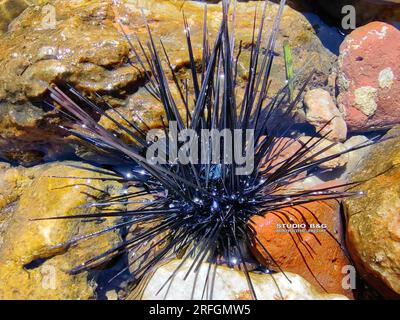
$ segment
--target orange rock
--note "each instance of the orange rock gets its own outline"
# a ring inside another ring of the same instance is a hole
[[[351,290],[346,290],[342,288],[343,273],[342,268],[350,263],[340,246],[341,239],[339,203],[333,200],[319,201],[287,208],[268,213],[264,216],[253,216],[249,223],[254,232],[254,240],[252,248],[252,252],[260,262],[272,269],[279,271],[279,267],[284,271],[299,274],[322,291],[330,293],[344,294],[350,298],[353,298]],[[305,224],[306,228],[300,227],[305,232],[287,232],[292,230],[293,224]],[[312,225],[326,225],[326,229],[316,228]],[[281,226],[284,224],[292,224],[292,226]],[[266,253],[267,249],[270,256]]]

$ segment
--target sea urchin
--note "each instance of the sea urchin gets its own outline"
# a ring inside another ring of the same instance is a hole
[[[222,21],[212,45],[208,36],[207,19],[207,5],[204,12],[203,53],[199,64],[194,57],[188,23],[184,15],[184,30],[188,47],[190,81],[180,79],[171,64],[166,49],[160,39],[162,54],[158,51],[147,21],[148,39],[144,45],[138,37],[133,45],[130,37],[125,34],[134,56],[132,64],[141,69],[147,80],[146,90],[162,104],[164,110],[162,134],[152,141],[148,136],[149,128],[143,121],[135,122],[118,112],[106,104],[96,104],[71,87],[64,91],[54,85],[49,86],[50,95],[57,109],[72,121],[71,127],[63,129],[79,138],[103,155],[123,161],[126,171],[98,169],[112,179],[122,182],[128,187],[124,194],[88,203],[88,207],[97,207],[97,213],[83,213],[75,216],[53,217],[43,219],[78,219],[120,217],[115,225],[94,233],[80,236],[60,245],[66,246],[109,232],[128,229],[136,225],[142,226],[139,230],[123,238],[120,244],[80,265],[70,272],[76,273],[92,268],[120,255],[139,252],[128,266],[136,283],[160,264],[177,256],[182,259],[177,271],[189,257],[193,259],[188,273],[197,271],[203,262],[210,262],[210,267],[204,288],[212,283],[212,265],[223,263],[231,267],[237,267],[245,272],[251,294],[256,298],[249,275],[245,249],[251,242],[260,242],[248,221],[255,215],[265,215],[275,210],[318,200],[338,199],[356,194],[350,191],[342,191],[347,185],[311,190],[292,190],[287,187],[304,178],[301,174],[316,171],[319,165],[354,150],[365,147],[367,143],[333,155],[324,156],[324,152],[332,146],[313,152],[325,136],[304,142],[299,151],[281,161],[279,156],[302,136],[282,119],[290,118],[293,110],[299,101],[311,75],[303,83],[297,95],[293,97],[290,89],[295,81],[291,79],[274,97],[269,97],[270,76],[279,25],[285,4],[282,0],[270,34],[264,31],[268,1],[264,2],[259,24],[255,13],[247,80],[240,95],[238,81],[238,67],[242,46],[235,47],[234,25],[236,4],[231,5],[229,1],[222,1]],[[133,143],[128,143],[109,132],[92,117],[93,113],[106,117],[132,139]],[[251,160],[251,171],[238,174],[241,164],[232,160],[234,155]],[[112,204],[137,204],[134,210],[110,210]],[[189,131],[202,138],[196,144],[190,139],[182,139],[182,131]],[[205,130],[219,132],[224,144],[204,134]],[[201,162],[193,160],[193,154],[206,150]],[[173,97],[170,86],[175,86],[179,94],[179,100]],[[150,149],[154,151],[153,157],[148,157]],[[172,78],[173,84],[167,78],[167,72]],[[163,163],[154,158],[168,160]],[[138,260],[143,262],[133,268]],[[262,246],[267,254],[269,249]]]

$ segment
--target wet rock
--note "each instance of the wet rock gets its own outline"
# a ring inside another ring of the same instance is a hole
[[[339,203],[335,201],[320,201],[282,209],[276,212],[270,212],[263,217],[255,215],[249,222],[255,233],[252,250],[259,261],[269,267],[277,271],[293,272],[303,277],[321,291],[342,294],[352,297],[351,291],[342,287],[342,281],[344,276],[343,267],[350,264],[341,246],[342,241],[340,211]],[[300,232],[293,228],[295,224],[300,225],[297,229],[304,231]],[[282,224],[291,224],[285,228]],[[267,254],[263,247],[271,254]]]
[[[124,106],[115,108],[120,113],[127,119],[136,123],[141,129],[146,130],[147,128],[154,129],[162,127],[161,117],[165,117],[165,113],[164,108],[161,103],[157,100],[144,88],[140,88],[134,95],[129,98]],[[118,125],[105,116],[101,116],[99,123],[108,130],[111,131],[127,142],[132,142],[132,140],[126,132],[118,127]],[[108,110],[107,114],[120,123],[126,126],[128,124],[118,116],[114,110]],[[171,86],[171,93],[176,100],[179,101],[178,90]],[[178,111],[179,109],[181,115],[185,120],[185,109],[183,106],[179,106]]]
[[[316,173],[314,174],[307,174],[305,178],[300,180],[296,182],[291,185],[291,189],[302,190],[309,190],[317,188],[317,187],[325,182],[321,176],[320,174]]]
[[[268,159],[266,159],[264,167],[269,168],[269,172],[272,173],[279,169],[286,162],[284,161],[288,159],[295,156],[302,148],[302,144],[297,140],[292,138],[284,137],[280,137],[274,139],[271,144],[272,147],[270,152],[268,155]]]
[[[0,3],[0,34],[7,31],[9,23],[19,15],[30,5],[27,1],[23,0],[1,0]]]
[[[129,53],[128,44],[112,23],[114,17],[111,13],[110,4],[104,1],[93,1],[89,2],[79,1],[54,1],[50,3],[56,8],[56,26],[48,27],[42,25],[44,16],[41,6],[30,6],[13,23],[9,31],[1,36],[0,47],[0,65],[2,69],[2,77],[0,81],[0,111],[2,115],[0,124],[1,132],[0,152],[3,157],[11,161],[19,161],[25,164],[31,164],[58,152],[56,145],[65,144],[62,133],[57,127],[61,123],[60,116],[39,102],[46,90],[45,83],[58,82],[68,82],[89,93],[97,92],[113,93],[119,91],[121,95],[126,95],[126,90],[131,89],[142,79],[141,73],[125,64]],[[38,150],[43,154],[33,154]]]
[[[366,196],[348,199],[344,201],[347,224],[347,245],[358,270],[365,279],[385,296],[391,298],[400,298],[400,224],[399,216],[400,208],[400,141],[398,137],[373,146],[368,156],[351,176],[351,181],[366,181],[355,189],[366,192]],[[400,129],[393,129],[387,135],[396,135],[400,134]]]
[[[340,178],[344,180],[347,180],[350,174],[356,170],[364,159],[367,157],[372,148],[370,145],[369,147],[365,147],[357,150],[352,151],[348,153],[348,161],[345,170],[342,174]],[[344,143],[345,147],[349,149],[355,147],[369,143],[370,141],[366,136],[358,135],[359,136],[354,136],[349,139]]]
[[[380,22],[374,22],[357,29],[347,36],[340,49],[339,66],[339,86],[340,94],[338,98],[339,105],[344,111],[347,124],[350,131],[366,131],[386,128],[400,123],[400,117],[398,112],[400,100],[399,94],[400,90],[400,66],[395,62],[400,56],[400,31],[391,25]]]
[[[173,278],[171,286],[166,285],[161,292],[157,294],[159,290],[170,277],[181,261],[175,260],[158,268],[147,284],[142,297],[143,300],[153,300],[165,298],[169,300],[188,299],[192,297],[193,286],[194,290],[193,299],[201,299],[207,276],[207,272],[209,265],[205,263],[202,264],[197,275],[191,273],[185,281],[184,277],[190,266],[190,260],[186,262]],[[251,273],[250,275],[258,300],[346,300],[346,296],[335,294],[327,294],[321,293],[312,285],[298,275],[291,273],[286,274],[290,281],[281,273],[272,275]],[[223,267],[217,267],[215,274],[214,286],[212,299],[219,300],[247,300],[251,299],[251,295],[246,278],[244,273]],[[204,298],[211,299],[210,290],[206,290]]]
[[[343,143],[329,141],[329,140],[316,137],[301,136],[297,139],[294,139],[285,137],[277,138],[273,143],[272,150],[269,155],[270,160],[265,162],[265,167],[270,167],[271,173],[283,165],[285,160],[296,155],[296,153],[305,151],[305,148],[310,148],[309,152],[306,152],[303,158],[305,160],[314,161],[318,160],[343,152],[347,149]],[[343,155],[325,162],[318,165],[319,168],[325,170],[331,170],[345,167],[348,161],[348,154],[343,154]]]
[[[172,233],[168,230],[166,230],[154,235],[152,238],[147,241],[143,242],[132,248],[128,255],[129,270],[132,275],[137,275],[138,271],[141,270],[147,266],[149,262],[156,258],[158,253],[170,244],[171,237],[167,237]],[[135,236],[139,233],[154,228],[159,225],[158,222],[146,222],[133,225],[129,228],[128,240],[131,236]],[[131,203],[127,205],[127,210],[138,210],[144,206],[146,203]],[[144,195],[136,198],[136,201],[153,201],[156,199],[148,195]],[[129,193],[137,191],[138,189],[134,187],[130,187],[128,190]],[[138,286],[143,287],[146,280],[140,282]],[[147,279],[148,272],[144,275]]]
[[[72,149],[66,147],[62,137],[61,131],[58,127],[60,120],[54,112],[50,112],[46,113],[43,109],[30,103],[26,103],[19,105],[15,105],[11,103],[0,103],[0,156],[12,162],[19,163],[26,166],[30,166],[36,164],[44,159],[48,161],[53,160],[61,155],[72,152]]]
[[[101,175],[82,169],[70,166],[83,164],[69,162],[42,165],[27,169],[10,167],[1,169],[2,181],[0,185],[0,215],[3,219],[3,225],[1,229],[0,256],[0,299],[89,299],[95,296],[96,281],[88,279],[88,273],[84,272],[76,275],[71,275],[69,271],[95,255],[103,252],[117,243],[119,236],[115,233],[104,234],[94,239],[90,239],[70,248],[64,246],[54,247],[80,234],[90,233],[110,225],[113,220],[103,221],[98,224],[92,222],[84,223],[79,220],[56,220],[32,221],[32,219],[75,214],[82,211],[78,208],[94,197],[98,197],[107,192],[114,195],[120,188],[117,184],[103,182],[99,180],[88,180],[84,178],[88,176],[95,178]],[[82,177],[82,179],[72,178],[54,178],[54,176],[61,176]]]
[[[329,93],[322,89],[314,89],[307,92],[304,98],[305,110],[305,114],[307,122],[314,126],[317,132],[322,136],[324,136],[328,139],[336,142],[345,140],[347,136],[347,127],[342,115],[336,106],[336,105]]]
[[[313,146],[309,153],[306,157],[312,157],[310,161],[320,160],[340,153],[346,151],[346,148],[344,144],[339,142],[333,142],[326,139],[317,138],[305,136],[304,137],[300,137],[299,142],[305,146],[309,147]],[[344,167],[348,161],[348,154],[345,153],[335,158],[325,162],[319,164],[319,168],[324,169],[332,170]]]
[[[322,170],[307,174],[306,179],[299,180],[295,185],[297,189],[312,189],[323,183],[330,181],[338,180],[343,181],[340,183],[344,183],[349,180],[349,175],[353,172],[368,155],[371,149],[371,146],[367,146],[347,153],[342,155],[337,159],[329,161],[320,167]],[[324,152],[321,156],[328,156],[337,152],[341,152],[356,147],[368,144],[371,142],[366,136],[359,135],[357,136],[353,136],[343,143],[339,144],[339,146],[332,150]],[[316,153],[318,149],[322,149],[322,146],[315,149]],[[305,138],[302,142],[306,142]],[[327,142],[325,146],[329,146]]]
[[[62,156],[55,148],[61,144],[70,144],[56,128],[62,121],[59,114],[55,114],[36,102],[43,98],[46,88],[43,82],[69,82],[90,96],[98,92],[114,107],[133,109],[132,101],[143,99],[143,105],[155,106],[151,97],[134,93],[143,86],[144,76],[137,68],[133,68],[127,63],[129,58],[133,58],[127,42],[119,29],[118,20],[122,23],[126,32],[133,38],[133,33],[137,33],[141,40],[145,41],[147,37],[142,17],[136,1],[129,1],[116,7],[111,0],[79,1],[54,0],[48,2],[56,8],[56,25],[50,27],[43,24],[42,4],[28,8],[12,22],[8,32],[0,36],[0,66],[2,70],[2,77],[0,81],[0,110],[10,118],[9,113],[16,109],[26,110],[27,114],[22,113],[22,125],[16,124],[12,119],[0,124],[1,139],[0,153],[4,158],[17,161],[24,157],[23,153],[31,153],[23,163],[34,163],[43,158],[55,155]],[[295,70],[303,69],[303,60],[313,60],[313,65],[306,66],[305,74],[313,68],[317,69],[316,82],[323,81],[328,75],[335,59],[322,45],[310,23],[299,13],[287,6],[284,13],[276,49],[277,53],[272,72],[271,96],[283,85],[285,78],[282,46],[283,40],[288,40],[294,51],[294,64]],[[181,1],[149,0],[144,3],[144,10],[155,38],[162,39],[173,64],[180,77],[188,77],[188,56],[185,43],[180,9]],[[237,32],[236,41],[243,43],[242,57],[239,65],[240,80],[246,78],[245,68],[250,55],[250,49],[252,22],[249,16],[253,16],[256,2],[238,3],[236,28]],[[195,59],[199,61],[201,55],[203,6],[200,2],[185,1],[185,11],[191,30],[193,41]],[[221,19],[221,4],[209,5],[209,26],[211,37],[215,35]],[[145,111],[158,127],[160,106]],[[266,29],[270,28],[278,5],[270,3]],[[37,145],[42,155],[33,152]],[[32,109],[36,110],[34,115],[29,113]]]

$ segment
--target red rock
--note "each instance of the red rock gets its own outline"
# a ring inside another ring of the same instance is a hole
[[[267,213],[264,217],[254,215],[249,223],[255,232],[255,236],[262,244],[255,240],[251,251],[261,263],[275,270],[280,270],[263,248],[264,247],[283,271],[299,274],[323,292],[342,294],[352,298],[352,292],[342,288],[343,273],[342,268],[350,263],[337,242],[341,240],[339,203],[335,200],[314,202],[304,205],[287,208],[274,212]],[[309,225],[316,224],[326,224],[328,231],[295,233],[291,232],[279,232],[277,225],[287,223],[298,224],[305,223]]]
[[[340,47],[339,68],[339,86],[340,94],[338,98],[339,106],[344,109],[346,122],[350,131],[365,131],[389,127],[400,122],[400,63],[400,31],[388,24],[381,22],[372,22],[355,30],[347,37]]]

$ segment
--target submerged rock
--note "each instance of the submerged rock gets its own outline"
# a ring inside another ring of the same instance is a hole
[[[280,168],[284,163],[286,159],[296,156],[298,152],[305,152],[304,156],[301,158],[304,160],[313,161],[318,160],[332,156],[345,151],[347,149],[343,143],[335,142],[326,139],[315,137],[301,136],[296,139],[281,137],[274,140],[272,149],[269,155],[270,160],[266,162],[265,167],[270,167],[271,172],[272,172]],[[329,170],[339,169],[345,167],[349,158],[348,154],[343,154],[338,157],[319,164],[318,167],[322,170]],[[311,148],[308,152],[305,153],[306,148]],[[304,176],[304,171],[298,177]]]
[[[29,7],[11,23],[8,31],[0,36],[0,67],[2,71],[0,82],[0,138],[0,155],[9,160],[30,164],[46,159],[60,158],[63,154],[72,152],[72,148],[57,148],[60,144],[75,146],[56,127],[63,123],[60,116],[37,102],[42,100],[46,90],[45,83],[57,83],[68,82],[92,97],[96,93],[103,95],[110,104],[122,111],[135,107],[134,101],[142,99],[142,106],[151,106],[146,112],[156,127],[160,125],[159,117],[160,107],[154,104],[151,97],[134,93],[144,85],[144,74],[137,68],[129,66],[128,59],[137,64],[129,50],[128,43],[119,29],[118,19],[135,43],[133,34],[137,33],[142,41],[148,39],[137,1],[122,2],[117,8],[111,0],[79,0],[75,1],[55,0],[46,2],[55,7],[56,23],[52,26],[43,24],[44,13],[42,4]],[[271,96],[284,84],[285,78],[282,44],[287,39],[293,49],[295,70],[303,70],[305,75],[315,67],[317,71],[314,82],[325,82],[336,58],[324,48],[311,25],[301,14],[287,6],[284,12],[276,49],[275,63],[272,70]],[[183,1],[149,0],[144,3],[144,11],[156,39],[162,39],[175,69],[180,77],[187,78],[189,61],[184,38],[182,16],[180,9]],[[245,70],[250,54],[252,19],[255,7],[259,2],[238,3],[236,26],[236,43],[242,42],[243,48],[239,65],[239,82],[247,77]],[[195,60],[199,61],[202,43],[203,4],[192,1],[185,1],[185,10],[193,39]],[[215,35],[221,19],[221,4],[209,4],[209,29],[211,38]],[[277,4],[270,3],[266,31],[270,28],[277,10]],[[313,61],[312,65],[307,63],[305,68],[303,61]],[[14,119],[16,111],[19,119]]]
[[[28,1],[22,0],[1,0],[0,3],[0,34],[7,31],[9,23],[23,12],[29,5]]]
[[[347,36],[340,49],[339,66],[339,84],[340,94],[338,98],[339,105],[344,111],[347,124],[350,131],[366,131],[386,128],[400,123],[400,115],[398,111],[400,107],[400,67],[397,62],[400,56],[400,31],[388,24],[380,22],[374,22],[357,29]]]
[[[105,191],[113,195],[121,187],[114,183],[85,179],[88,175],[93,178],[100,177],[100,174],[74,167],[79,165],[89,169],[91,166],[70,162],[43,165],[27,169],[8,167],[1,169],[0,202],[0,299],[87,299],[95,297],[96,280],[89,280],[87,272],[74,275],[70,274],[70,270],[96,255],[101,253],[115,245],[119,239],[118,234],[113,232],[104,234],[98,237],[81,242],[76,246],[70,248],[66,246],[56,246],[78,235],[90,233],[110,225],[114,221],[109,219],[98,223],[90,222],[84,223],[80,220],[56,220],[32,221],[37,219],[55,216],[69,216],[83,211],[80,207],[93,197],[100,197]],[[54,176],[82,177],[82,179],[72,178],[55,178]]]
[[[248,300],[252,298],[244,272],[236,271],[222,266],[216,267],[212,298],[210,293],[211,289],[211,277],[214,268],[211,267],[209,279],[210,283],[203,297],[203,291],[206,281],[209,268],[209,264],[203,263],[196,274],[191,272],[186,280],[183,279],[190,267],[192,261],[188,260],[179,270],[172,279],[171,284],[164,285],[181,262],[181,260],[174,260],[158,268],[145,287],[142,300],[157,300],[164,298],[168,300],[206,299],[225,300]],[[346,300],[346,296],[335,294],[327,294],[321,293],[300,276],[292,273],[286,273],[287,278],[282,273],[272,274],[262,274],[250,273],[251,280],[257,296],[258,300]],[[158,292],[163,287],[159,294]]]
[[[352,151],[348,153],[348,161],[346,165],[345,171],[341,174],[340,178],[346,181],[348,180],[350,175],[358,168],[360,164],[368,155],[372,148],[371,146],[367,146],[369,147],[364,147],[360,149]],[[370,143],[370,140],[366,136],[360,135],[356,135],[358,136],[353,136],[346,141],[343,145],[348,149],[349,149]]]
[[[269,213],[264,216],[253,216],[249,223],[254,232],[252,251],[260,262],[276,271],[293,272],[303,277],[321,291],[346,295],[352,298],[352,291],[342,287],[344,275],[343,267],[350,264],[343,249],[342,228],[339,203],[335,201],[319,201],[283,209]]]
[[[314,126],[316,130],[321,136],[325,136],[327,139],[338,142],[346,140],[347,134],[347,127],[342,114],[337,107],[330,94],[330,93],[322,89],[314,89],[307,92],[304,98],[305,110],[305,114],[307,122]]]
[[[320,160],[346,151],[346,148],[344,144],[339,142],[333,142],[326,139],[316,138],[306,136],[300,137],[299,142],[303,144],[304,146],[309,147],[313,146],[307,157],[313,157],[309,160]],[[320,163],[319,166],[322,169],[332,170],[333,169],[342,168],[347,165],[348,159],[348,154],[344,153],[338,157],[325,162]]]
[[[385,296],[391,298],[400,298],[400,292],[400,160],[400,140],[398,136],[400,129],[392,129],[386,137],[396,135],[397,137],[374,146],[369,155],[359,166],[351,176],[351,180],[357,182],[366,181],[356,188],[365,192],[365,196],[345,200],[344,205],[347,222],[347,245],[354,262],[362,276]]]

